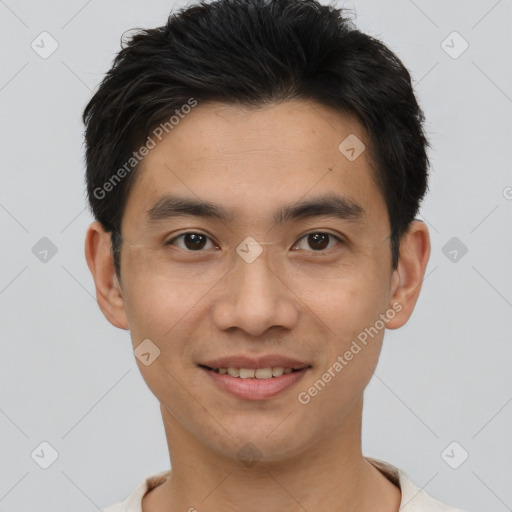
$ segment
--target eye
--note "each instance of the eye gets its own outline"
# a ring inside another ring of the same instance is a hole
[[[294,246],[293,249],[295,250],[299,249],[304,250],[312,249],[314,251],[322,251],[326,249],[329,249],[338,244],[335,243],[331,244],[333,240],[339,243],[343,243],[341,239],[329,233],[321,232],[314,232],[303,236]],[[309,247],[300,247],[301,242],[305,240]]]
[[[215,247],[213,243],[209,237],[201,233],[193,232],[188,232],[179,235],[175,237],[168,241],[165,245],[175,245],[179,248],[185,250],[198,252],[205,248],[209,242],[210,246],[206,249],[210,249]]]
[[[194,252],[199,252],[204,249],[211,249],[216,247],[211,239],[206,235],[198,232],[188,232],[179,235],[166,242],[166,245],[174,245],[183,250]],[[331,248],[339,243],[342,243],[341,239],[329,233],[321,232],[314,232],[303,236],[293,247],[294,250],[304,250],[323,251]],[[302,241],[307,243],[308,247],[300,247]]]

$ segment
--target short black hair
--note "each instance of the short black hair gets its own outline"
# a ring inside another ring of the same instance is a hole
[[[357,30],[345,9],[321,5],[317,0],[218,0],[190,5],[170,15],[165,26],[149,29],[139,29],[124,42],[111,67],[84,111],[86,158],[86,178],[88,201],[93,215],[111,235],[115,271],[120,280],[121,221],[127,198],[136,173],[139,156],[135,151],[159,124],[166,123],[192,101],[218,101],[230,104],[257,107],[293,99],[312,100],[341,112],[354,114],[368,133],[376,181],[385,199],[391,228],[390,243],[393,271],[398,265],[401,238],[418,212],[420,203],[428,188],[428,143],[423,130],[424,116],[413,91],[410,74],[396,55],[379,40]]]

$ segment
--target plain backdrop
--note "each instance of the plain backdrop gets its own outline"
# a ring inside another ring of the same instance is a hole
[[[162,26],[175,2],[159,0],[70,0],[66,1],[0,0],[0,130],[1,152],[0,220],[1,236],[0,297],[0,511],[91,512],[123,499],[146,476],[168,468],[168,455],[158,404],[138,373],[128,333],[110,325],[97,307],[94,285],[84,257],[84,234],[92,219],[85,205],[81,112],[120,48],[120,35],[129,28]],[[469,511],[512,511],[512,228],[512,67],[512,1],[360,0],[341,4],[355,9],[357,27],[383,40],[401,58],[412,74],[418,97],[427,119],[426,130],[432,145],[430,190],[420,212],[430,229],[432,252],[419,302],[409,323],[398,331],[387,331],[380,363],[366,393],[363,429],[363,454],[388,461],[405,470],[416,485],[441,500]]]

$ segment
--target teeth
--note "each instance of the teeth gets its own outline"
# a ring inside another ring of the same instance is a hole
[[[290,373],[295,370],[291,368],[277,367],[267,368],[250,369],[246,368],[218,368],[216,371],[221,374],[226,374],[233,377],[237,377],[245,379],[249,379],[253,378],[260,379],[268,379],[273,377],[277,377]]]
[[[272,378],[273,375],[272,368],[258,368],[255,372],[255,377],[258,379],[267,379]]]
[[[255,369],[250,369],[240,368],[239,373],[239,377],[244,379],[249,378],[254,378],[255,376]]]
[[[281,376],[284,372],[284,367],[275,367],[273,368],[272,369],[272,376],[275,377]]]
[[[239,377],[240,375],[240,370],[237,368],[228,368],[227,370],[227,374],[233,377]]]

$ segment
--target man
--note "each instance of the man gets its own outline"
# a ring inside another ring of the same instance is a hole
[[[427,188],[428,163],[422,113],[416,101],[407,70],[382,43],[354,29],[341,11],[310,0],[222,0],[194,5],[170,17],[166,26],[138,32],[123,48],[84,113],[88,196],[95,220],[87,232],[85,250],[102,312],[114,326],[129,330],[141,374],[160,403],[172,468],[146,478],[124,502],[108,508],[107,512],[222,511],[296,511],[395,512],[407,506],[408,511],[455,511],[419,490],[401,469],[361,454],[362,396],[377,364],[385,329],[397,329],[407,322],[416,304],[431,250],[426,224],[414,219]]]

